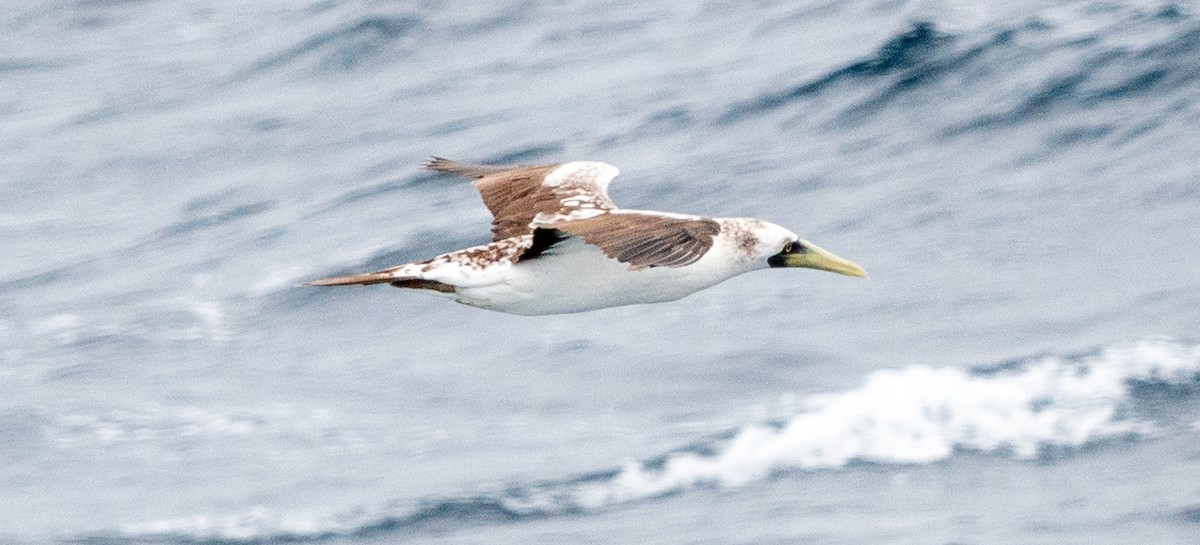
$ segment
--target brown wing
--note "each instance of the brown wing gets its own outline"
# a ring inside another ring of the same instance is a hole
[[[475,178],[474,184],[494,218],[492,226],[493,241],[533,233],[535,219],[539,223],[547,223],[592,215],[600,211],[617,209],[606,193],[608,182],[617,174],[616,168],[602,163],[590,162],[529,166],[474,165],[435,157],[424,166],[430,170]]]
[[[671,267],[682,267],[696,262],[712,247],[715,236],[721,231],[718,222],[705,218],[678,218],[646,213],[614,212],[588,218],[556,223],[546,228],[577,237],[589,244],[596,246],[607,256],[630,265],[631,269],[662,266]]]

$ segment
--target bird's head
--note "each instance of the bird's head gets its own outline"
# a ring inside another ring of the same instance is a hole
[[[765,256],[767,265],[772,268],[809,268],[827,271],[850,276],[867,277],[866,271],[858,265],[834,254],[806,240],[801,239],[794,233],[782,227],[762,221],[763,225],[757,230],[758,245],[757,254]]]

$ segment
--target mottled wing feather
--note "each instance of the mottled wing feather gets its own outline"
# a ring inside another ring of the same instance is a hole
[[[494,218],[492,226],[493,241],[532,233],[535,226],[594,215],[602,211],[617,209],[606,193],[608,183],[616,174],[616,168],[603,163],[591,162],[528,166],[501,166],[468,164],[435,157],[424,166],[430,170],[475,178],[474,184]]]
[[[696,262],[712,247],[715,236],[721,231],[718,223],[708,218],[681,218],[644,214],[607,213],[593,217],[556,223],[549,228],[581,239],[586,243],[596,246],[607,256],[630,265],[631,270],[649,267],[682,267]]]
[[[560,200],[552,190],[541,185],[545,176],[555,168],[553,165],[543,167],[527,167],[481,178],[476,181],[475,185],[493,216],[492,231],[495,241],[532,232],[531,222],[541,213],[561,208]]]

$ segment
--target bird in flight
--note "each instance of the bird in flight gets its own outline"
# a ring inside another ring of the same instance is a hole
[[[445,296],[466,305],[518,315],[540,315],[572,313],[625,305],[673,301],[751,270],[770,268],[811,268],[852,276],[866,277],[864,269],[805,240],[781,226],[753,218],[712,218],[666,212],[620,209],[608,198],[607,186],[619,173],[618,168],[604,162],[582,161],[536,166],[475,165],[435,157],[424,165],[429,170],[472,178],[492,216],[493,242],[378,271],[311,281],[309,285],[328,286],[385,284]]]

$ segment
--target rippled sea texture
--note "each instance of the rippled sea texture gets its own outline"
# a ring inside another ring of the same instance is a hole
[[[565,2],[231,2],[62,0],[17,3],[0,12],[0,498],[0,542],[11,543],[767,543],[1195,543],[1200,533],[1200,135],[1200,6],[1190,2],[1113,1]],[[296,286],[305,279],[419,259],[488,240],[488,215],[468,183],[418,170],[430,154],[481,162],[607,161],[622,168],[611,194],[624,207],[769,219],[867,267],[868,281],[800,270],[751,273],[678,302],[554,317],[508,317],[386,287],[318,290]]]

